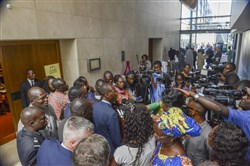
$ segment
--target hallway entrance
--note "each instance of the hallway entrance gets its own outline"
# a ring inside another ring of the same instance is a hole
[[[153,66],[153,62],[156,60],[161,60],[162,58],[162,38],[149,38],[148,51],[148,52],[149,59],[151,62]]]
[[[4,84],[6,88],[6,96],[8,100],[11,118],[7,118],[2,122],[1,120],[1,125],[4,131],[5,131],[12,127],[6,124],[14,124],[14,128],[17,129],[17,125],[20,117],[20,113],[22,109],[20,90],[20,84],[27,78],[25,73],[26,69],[30,68],[34,70],[36,74],[36,78],[40,80],[44,80],[45,76],[44,66],[50,64],[59,63],[61,69],[61,60],[60,55],[59,40],[51,40],[35,41],[29,40],[31,41],[0,41],[0,60],[2,68],[2,76],[4,80]],[[1,134],[1,139],[7,136]],[[13,122],[11,123],[8,122],[13,120]],[[0,131],[2,133],[6,132]]]

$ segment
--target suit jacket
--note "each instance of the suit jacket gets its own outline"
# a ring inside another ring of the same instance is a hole
[[[72,155],[73,153],[62,146],[58,140],[54,139],[46,139],[42,144],[38,151],[37,156],[37,165],[40,166],[69,166],[73,165],[72,160]]]
[[[115,112],[110,103],[107,103],[103,101],[102,101],[95,103],[93,106],[93,116],[92,116],[95,127],[96,133],[101,135],[105,137],[107,140],[110,146],[112,154],[114,153],[115,149],[121,145],[121,138],[119,121],[118,114]]]
[[[44,140],[44,138],[41,134],[37,132],[33,132],[29,131],[24,128],[18,133],[17,138],[17,147],[18,155],[22,165],[29,166],[36,165],[37,161],[37,152],[40,146]]]
[[[27,79],[21,84],[20,89],[21,97],[23,108],[28,107],[30,103],[30,101],[28,97],[28,91],[31,87],[31,86],[28,80]],[[42,88],[42,82],[36,79],[34,79],[34,86],[37,86]]]

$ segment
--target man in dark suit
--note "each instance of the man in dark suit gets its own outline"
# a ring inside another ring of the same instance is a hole
[[[72,158],[73,151],[75,150],[79,142],[83,139],[88,137],[93,134],[94,130],[94,125],[88,120],[82,117],[76,116],[72,116],[67,120],[63,130],[63,141],[61,142],[55,139],[50,138],[45,140],[42,144],[38,151],[37,156],[37,165],[40,166],[69,166],[73,165]]]
[[[116,148],[121,145],[121,138],[119,120],[118,115],[114,110],[112,107],[111,103],[117,100],[117,93],[112,85],[108,84],[109,83],[104,83],[100,88],[100,93],[102,96],[102,101],[98,102],[93,105],[93,112],[92,117],[96,130],[96,134],[100,134],[106,138],[110,146],[112,154],[113,154]]]
[[[32,87],[34,86],[38,86],[42,88],[42,82],[36,79],[35,78],[35,74],[33,70],[31,69],[27,69],[26,71],[27,79],[21,84],[20,89],[21,97],[23,108],[28,107],[30,105],[30,101],[28,97],[28,90]]]

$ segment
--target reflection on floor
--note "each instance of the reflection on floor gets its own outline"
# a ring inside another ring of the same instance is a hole
[[[0,166],[2,163],[2,166],[20,166],[21,164],[19,160],[16,146],[16,139],[13,140],[5,144],[0,146]]]
[[[15,139],[16,136],[15,133],[12,117],[12,114],[8,112],[5,113],[0,115],[0,145],[2,145],[11,140]]]

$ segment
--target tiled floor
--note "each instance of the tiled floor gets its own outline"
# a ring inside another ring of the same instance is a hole
[[[21,164],[18,157],[16,145],[16,140],[17,139],[13,140],[5,144],[0,146],[0,166],[2,163],[2,166],[20,166]]]

